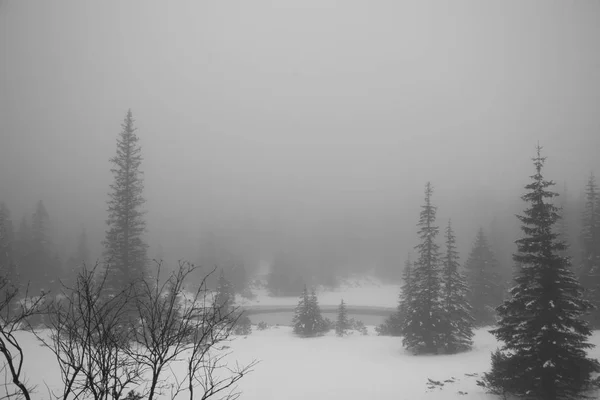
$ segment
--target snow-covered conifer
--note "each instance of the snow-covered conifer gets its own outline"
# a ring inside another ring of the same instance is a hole
[[[467,300],[468,288],[465,279],[459,271],[459,257],[456,248],[456,241],[450,220],[446,229],[446,252],[443,260],[442,281],[443,279],[442,292],[442,305],[444,317],[444,331],[442,341],[447,353],[454,353],[470,349],[472,345],[473,329],[473,318],[471,315],[471,308]]]
[[[108,203],[108,226],[104,243],[106,259],[109,265],[110,272],[107,276],[107,291],[114,294],[127,285],[146,277],[148,264],[147,251],[147,245],[143,237],[146,225],[142,208],[145,201],[143,194],[143,174],[140,168],[142,160],[141,151],[131,110],[129,110],[122,125],[122,130],[117,141],[116,155],[109,161],[115,166],[111,171],[114,176],[114,182],[110,185],[111,191]]]
[[[549,189],[554,183],[543,178],[542,170],[545,160],[538,145],[534,163],[536,172],[532,177],[532,182],[526,186],[527,193],[521,198],[530,206],[518,217],[522,224],[523,237],[517,241],[517,253],[512,256],[518,267],[515,272],[515,286],[510,291],[510,296],[498,309],[500,320],[497,328],[490,332],[505,344],[492,356],[492,370],[484,376],[484,383],[494,391],[535,399],[555,400],[576,398],[589,387],[591,373],[600,371],[600,365],[597,361],[586,357],[586,350],[593,346],[587,341],[592,332],[582,317],[593,305],[582,297],[583,290],[571,269],[569,259],[559,255],[565,246],[554,229],[559,218],[558,209],[550,201],[556,194]]]
[[[419,257],[411,277],[411,297],[407,304],[407,313],[405,321],[402,325],[403,345],[417,353],[437,353],[440,346],[443,327],[443,313],[440,296],[441,292],[440,259],[439,245],[434,241],[439,231],[439,227],[435,225],[436,207],[432,205],[431,198],[433,191],[432,185],[428,182],[425,189],[425,203],[422,208],[418,225],[420,227],[419,232],[420,242],[416,247]]]
[[[318,304],[318,300],[314,288],[309,295],[307,287],[305,286],[295,310],[295,313],[292,324],[294,333],[295,333],[301,336],[309,337],[318,335],[322,333],[326,330],[325,322],[321,315],[320,308]]]

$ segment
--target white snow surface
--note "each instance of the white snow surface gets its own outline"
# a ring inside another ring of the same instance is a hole
[[[293,335],[290,327],[277,327],[261,331],[256,330],[248,337],[237,337],[231,344],[229,362],[248,363],[255,359],[260,361],[255,370],[240,381],[241,400],[303,400],[310,399],[349,400],[370,398],[382,400],[455,399],[473,400],[478,399],[493,400],[499,398],[489,394],[476,385],[476,380],[490,367],[490,354],[498,345],[493,336],[483,329],[476,331],[474,350],[457,355],[415,356],[402,349],[401,338],[375,336],[372,326],[368,336],[354,335],[340,338],[331,333],[323,337],[311,338],[299,338]],[[18,335],[26,351],[25,369],[28,382],[37,385],[37,391],[33,398],[49,398],[45,384],[52,389],[58,388],[60,383],[59,373],[54,359],[49,351],[40,347],[35,338],[30,334],[22,333]],[[442,382],[443,386],[427,387],[428,379]],[[600,332],[595,332],[592,342],[600,345]],[[589,355],[600,358],[600,351],[596,348]],[[183,365],[176,365],[174,371],[183,374]],[[160,399],[169,399],[165,393]],[[184,399],[186,392],[177,398]],[[443,382],[451,379],[455,382]]]
[[[228,345],[228,361],[232,366],[237,362],[243,365],[255,360],[260,361],[253,371],[239,382],[242,400],[298,400],[315,399],[338,400],[361,400],[368,398],[382,400],[457,399],[472,400],[479,399],[494,400],[499,398],[487,393],[475,383],[490,367],[490,354],[500,345],[487,329],[477,329],[472,351],[454,355],[413,355],[402,348],[402,338],[376,336],[373,326],[369,326],[369,336],[356,334],[341,338],[335,336],[333,331],[322,337],[312,338],[300,338],[294,335],[290,326],[275,326],[259,332],[254,325],[252,335],[235,337]],[[349,306],[370,307],[397,307],[400,285],[388,284],[369,278],[358,278],[346,282],[335,290],[318,289],[320,305],[337,306],[342,298]],[[32,334],[21,332],[18,336],[25,350],[25,377],[29,384],[38,385],[34,399],[49,399],[47,387],[56,390],[61,387],[60,376],[55,359],[49,350],[41,347]],[[268,296],[265,290],[255,290],[256,299],[239,301],[237,305],[288,306],[297,304],[297,297],[276,298]],[[185,376],[183,364],[177,364],[172,367],[180,380]],[[590,342],[600,346],[600,332],[596,331]],[[600,359],[600,347],[590,350],[590,356]],[[444,386],[428,385],[428,379],[441,382]],[[184,392],[176,398],[185,399],[188,394]],[[160,399],[170,399],[166,392]]]

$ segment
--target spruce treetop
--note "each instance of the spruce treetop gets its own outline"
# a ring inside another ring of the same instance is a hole
[[[128,110],[117,140],[116,155],[110,159],[112,166],[111,170],[114,179],[110,187],[111,191],[109,195],[108,206],[107,230],[104,243],[105,247],[105,255],[110,267],[114,271],[107,286],[113,290],[118,290],[120,286],[128,284],[147,275],[147,245],[143,238],[146,227],[144,217],[145,211],[141,208],[145,201],[143,194],[143,173],[140,169],[142,159],[140,146],[131,110]]]

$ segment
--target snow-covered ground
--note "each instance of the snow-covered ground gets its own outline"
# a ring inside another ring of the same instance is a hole
[[[489,369],[490,354],[498,345],[493,336],[483,329],[476,332],[474,350],[456,355],[424,356],[415,356],[403,351],[400,338],[375,336],[372,330],[368,336],[353,335],[339,339],[332,333],[322,337],[306,339],[295,337],[289,327],[276,327],[261,331],[256,330],[249,336],[236,338],[231,344],[231,362],[248,363],[255,359],[260,361],[253,372],[240,380],[241,398],[247,400],[313,399],[346,400],[373,398],[382,400],[455,399],[498,399],[476,386],[476,381],[481,374]],[[41,349],[30,334],[21,334],[27,356],[25,369],[29,382],[37,385],[38,391],[34,398],[47,399],[46,383],[50,387],[58,387],[59,375],[51,354],[45,349]],[[443,386],[428,387],[428,379],[445,382]],[[600,346],[600,332],[596,332],[591,340]],[[600,347],[591,350],[591,356],[600,358]]]
[[[490,353],[500,345],[485,329],[480,329],[476,333],[473,351],[455,355],[415,356],[402,349],[401,338],[376,336],[373,326],[369,326],[369,336],[353,335],[339,339],[332,332],[322,337],[305,339],[296,337],[288,326],[276,326],[259,332],[255,325],[252,334],[246,337],[237,337],[229,344],[231,353],[228,359],[231,363],[249,364],[252,360],[260,360],[252,373],[240,380],[241,399],[248,400],[312,399],[349,400],[371,398],[383,400],[454,399],[498,399],[476,385],[476,380],[490,368]],[[400,285],[385,284],[371,278],[348,280],[336,290],[319,290],[319,303],[324,306],[337,306],[342,298],[351,307],[396,307]],[[20,337],[26,353],[25,368],[28,383],[37,385],[36,399],[49,399],[47,387],[54,389],[60,388],[60,376],[52,354],[40,346],[32,335],[21,332]],[[296,306],[297,297],[281,298],[269,297],[265,290],[255,290],[256,299],[239,301],[241,306]],[[180,377],[185,375],[181,365],[175,365],[174,370]],[[596,332],[591,341],[600,346],[600,332]],[[600,358],[600,347],[591,350],[591,357]],[[444,383],[430,387],[428,379]],[[284,321],[291,321],[291,313],[287,313]]]
[[[321,287],[317,288],[317,292],[319,300],[319,304],[323,306],[338,306],[342,298],[346,304],[350,306],[379,307],[396,307],[398,303],[398,298],[400,291],[400,285],[394,284],[384,283],[377,279],[370,277],[358,277],[351,279],[347,279],[338,287],[334,289]],[[294,306],[298,303],[298,297],[271,297],[265,288],[252,288],[255,298],[251,300],[237,296],[236,303],[241,306],[281,306],[283,305]]]

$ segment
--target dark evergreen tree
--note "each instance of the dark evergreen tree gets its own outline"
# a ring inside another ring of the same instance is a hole
[[[310,295],[306,286],[305,286],[296,308],[292,324],[294,333],[306,337],[312,337],[324,333],[326,329],[326,325],[324,319],[322,318],[315,291],[313,289]]]
[[[497,393],[507,393],[534,399],[554,400],[578,398],[581,393],[588,388],[591,373],[600,371],[600,363],[586,356],[586,350],[593,346],[587,341],[592,332],[582,317],[593,305],[582,298],[582,288],[571,269],[569,259],[559,255],[566,245],[558,239],[554,228],[559,218],[558,209],[550,201],[556,194],[549,189],[554,183],[543,178],[542,171],[545,160],[538,145],[537,156],[533,159],[536,173],[532,177],[532,182],[526,186],[527,193],[522,197],[529,207],[518,217],[522,225],[523,237],[517,241],[517,253],[512,256],[519,267],[515,275],[516,286],[510,290],[510,296],[498,309],[500,320],[497,328],[490,332],[505,344],[492,356],[492,371],[485,375],[484,382]]]
[[[454,353],[470,349],[472,345],[473,329],[473,323],[474,319],[471,315],[471,307],[467,301],[468,289],[465,278],[459,271],[459,257],[456,248],[456,241],[450,220],[446,229],[446,252],[443,261],[443,286],[442,290],[443,296],[443,300],[442,305],[444,317],[444,324],[443,345],[447,353]]]
[[[585,196],[586,200],[582,218],[582,222],[581,243],[582,251],[580,271],[580,279],[585,289],[585,297],[592,302],[595,308],[591,313],[589,317],[591,323],[594,328],[600,328],[600,193],[593,174],[591,174],[586,187]]]
[[[138,138],[131,111],[129,110],[122,125],[122,130],[117,141],[116,155],[110,161],[114,166],[111,170],[114,177],[108,202],[108,226],[104,243],[106,260],[110,269],[106,286],[108,294],[117,292],[125,286],[145,277],[147,273],[148,262],[147,253],[147,245],[143,237],[146,225],[142,208],[145,201],[143,195],[143,174],[140,167],[142,161],[141,148],[138,142]]]
[[[337,336],[342,336],[346,335],[351,328],[348,318],[346,306],[342,298],[338,310],[337,319],[335,327],[336,332]]]
[[[14,236],[14,231],[12,222],[10,216],[10,212],[6,205],[2,202],[0,205],[0,278],[4,278],[15,285],[17,281],[16,268],[13,250]]]
[[[222,314],[227,313],[233,305],[235,301],[235,292],[232,285],[226,278],[224,274],[223,270],[221,270],[217,286],[215,298],[215,302],[217,306],[221,311]]]
[[[439,247],[435,240],[440,228],[435,225],[436,207],[432,205],[431,198],[433,191],[431,184],[427,182],[425,190],[425,203],[422,208],[418,225],[420,227],[419,231],[420,243],[416,247],[419,257],[411,278],[411,297],[407,307],[408,311],[403,327],[403,345],[417,353],[437,353],[441,343],[443,319],[443,313],[440,295],[441,294],[440,257]]]
[[[480,228],[469,256],[465,264],[465,272],[469,290],[467,298],[468,302],[472,307],[472,315],[476,326],[484,326],[496,324],[496,315],[495,308],[502,302],[504,294],[504,288],[502,275],[498,269],[498,265],[493,252],[490,247],[486,236],[482,228]]]

